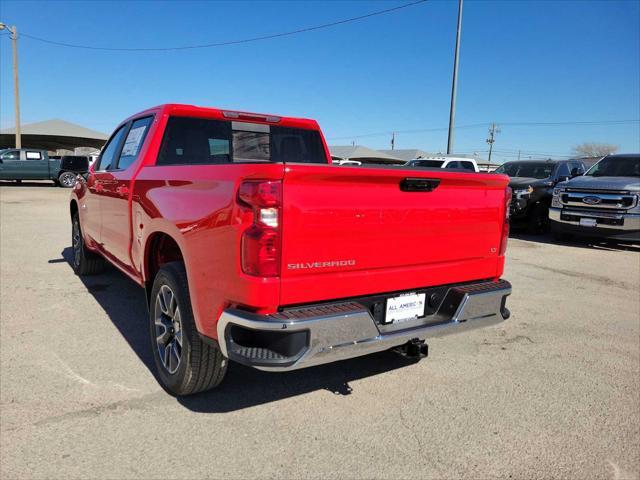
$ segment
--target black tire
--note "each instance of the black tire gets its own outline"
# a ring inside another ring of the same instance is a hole
[[[155,278],[150,297],[150,339],[159,383],[169,393],[176,396],[193,394],[212,389],[219,385],[225,376],[228,362],[216,345],[202,340],[196,329],[190,299],[186,271],[183,262],[171,262],[162,266]]]
[[[559,242],[564,242],[569,241],[573,239],[573,235],[566,233],[558,231],[552,230],[552,235],[554,239],[555,240]]]
[[[75,185],[76,181],[77,174],[73,172],[66,171],[59,174],[57,181],[59,186],[65,188],[71,188]]]
[[[105,260],[100,256],[88,250],[85,245],[80,225],[78,213],[75,213],[72,218],[72,266],[76,274],[81,276],[101,273],[105,267]]]

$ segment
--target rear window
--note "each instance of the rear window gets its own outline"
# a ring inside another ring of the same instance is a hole
[[[280,163],[327,163],[325,151],[318,131],[242,122],[183,117],[171,117],[167,124],[156,165],[182,165],[273,162]]]
[[[513,163],[508,163],[504,164],[494,171],[495,173],[508,175],[510,177],[518,177],[542,179],[549,178],[552,174],[556,164],[549,162],[515,162]]]
[[[422,167],[441,168],[444,163],[444,161],[434,160],[414,160],[409,162],[409,166],[418,167]]]

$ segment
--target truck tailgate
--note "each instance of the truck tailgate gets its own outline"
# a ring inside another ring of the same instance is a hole
[[[283,183],[283,243],[281,277],[281,306],[403,290],[494,277],[504,261],[499,253],[504,212],[505,188],[509,179],[500,175],[449,172],[437,169],[407,169],[400,167],[357,167],[287,164]],[[432,179],[433,190],[421,190],[421,179]]]

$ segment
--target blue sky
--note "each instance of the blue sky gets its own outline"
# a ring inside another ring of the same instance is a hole
[[[438,131],[397,134],[396,148],[422,148],[429,151],[446,151],[446,144],[457,8],[455,1],[433,1],[357,22],[297,35],[234,46],[169,52],[109,52],[59,47],[24,37],[20,39],[20,78],[22,123],[60,118],[108,133],[122,118],[150,106],[169,101],[316,118],[320,123],[330,144],[361,144],[376,148],[389,148],[390,134],[363,136],[382,132],[444,128]],[[589,140],[619,144],[621,151],[640,151],[640,124],[535,126],[508,125],[517,122],[566,122],[640,119],[640,1],[476,1],[466,0],[464,8],[456,124],[460,126],[494,122],[502,125],[494,147],[496,160],[513,159],[521,149],[524,157],[569,155],[573,145]],[[1,0],[0,19],[26,33],[61,42],[109,47],[164,47],[224,41],[288,31],[360,15],[408,3],[391,1],[119,2],[38,2]],[[10,40],[5,34],[0,37],[0,124],[3,128],[14,125]],[[487,127],[461,128],[456,133],[455,151],[465,153],[486,151]]]

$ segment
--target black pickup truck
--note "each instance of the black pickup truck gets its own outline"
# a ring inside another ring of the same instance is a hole
[[[510,177],[510,185],[513,191],[510,211],[512,226],[524,225],[529,233],[540,233],[549,227],[549,211],[553,194],[553,189],[556,184],[584,174],[586,166],[578,160],[549,161],[523,161],[507,162],[498,168],[494,173],[505,174]]]

